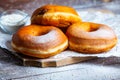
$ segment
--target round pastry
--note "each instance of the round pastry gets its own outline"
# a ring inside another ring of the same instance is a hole
[[[74,23],[79,21],[80,23],[81,19],[75,10],[76,9],[74,9],[70,7],[57,5],[45,5],[35,10],[32,15],[31,20],[31,24],[44,25],[50,26],[61,27],[67,27]]]
[[[72,50],[83,53],[99,53],[104,52],[109,50],[115,46],[117,42],[117,38],[114,32],[109,26],[102,24],[95,23],[89,22],[85,22],[79,23],[81,22],[77,23],[76,23],[70,26],[67,30],[66,35],[68,36],[69,44],[69,48]]]
[[[68,40],[67,38],[61,30],[55,27],[51,26],[45,26],[31,25],[27,25],[29,26],[25,26],[21,28],[13,35],[12,39],[12,43],[11,43],[14,50],[16,50],[16,51],[21,53],[27,55],[34,57],[41,58],[47,58],[55,55],[66,49],[68,46]]]

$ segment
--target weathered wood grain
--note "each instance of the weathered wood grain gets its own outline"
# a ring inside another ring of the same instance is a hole
[[[118,68],[104,66],[100,66],[90,65],[84,64],[82,65],[83,67],[86,66],[88,67],[86,69],[82,68],[84,69],[77,69],[65,71],[59,72],[48,74],[38,75],[30,77],[16,78],[14,79],[17,80],[64,80],[62,79],[67,80],[119,80],[120,78],[120,71],[119,73],[120,69]],[[117,74],[115,73],[118,72]]]
[[[63,78],[66,79],[69,75],[70,80],[82,79],[85,80],[90,79],[88,78],[94,79],[101,80],[99,79],[106,80],[104,79],[110,80],[111,77],[111,79],[119,80],[120,74],[119,76],[120,68],[120,58],[115,57],[103,58],[102,58],[91,60],[84,62],[76,64],[68,65],[69,66],[57,67],[58,68],[54,67],[43,68],[33,67],[29,67],[21,66],[21,61],[15,58],[16,57],[9,54],[5,53],[1,50],[0,51],[0,79],[2,80],[11,79],[32,80],[36,80],[42,78],[40,79],[47,80],[62,80]],[[85,76],[87,73],[88,77]],[[104,77],[106,78],[101,78]],[[2,56],[3,55],[5,56]],[[72,76],[73,75],[75,76]]]

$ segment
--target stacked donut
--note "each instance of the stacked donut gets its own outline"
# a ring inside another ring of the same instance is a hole
[[[13,35],[12,39],[12,43],[11,43],[14,50],[16,50],[16,51],[29,56],[40,58],[47,58],[55,55],[63,51],[69,47],[70,50],[76,51],[82,53],[87,53],[91,54],[104,52],[109,50],[113,48],[116,44],[117,43],[117,39],[116,35],[112,29],[109,26],[102,24],[87,22],[82,22],[81,18],[80,17],[74,9],[70,7],[57,5],[45,5],[39,8],[34,11],[31,17],[31,25],[26,26],[22,27]]]

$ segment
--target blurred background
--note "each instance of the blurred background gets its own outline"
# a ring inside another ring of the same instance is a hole
[[[73,7],[76,9],[81,10],[88,9],[103,10],[108,10],[112,11],[117,14],[120,14],[120,0],[0,0],[0,13],[6,10],[11,9],[17,9],[22,10],[26,12],[31,15],[34,10],[39,7],[45,4],[54,4],[65,5]]]

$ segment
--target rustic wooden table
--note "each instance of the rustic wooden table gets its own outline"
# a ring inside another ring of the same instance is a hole
[[[120,58],[116,57],[103,58],[95,59],[87,61],[81,63],[75,64],[70,65],[61,67],[50,67],[46,68],[32,67],[28,67],[22,66],[21,61],[14,56],[8,53],[5,53],[1,48],[0,50],[0,80],[120,80]],[[73,5],[69,2],[64,2],[64,0],[45,0],[0,0],[0,12],[4,11],[8,9],[18,9],[23,10],[30,14],[31,15],[34,9],[35,9],[41,5],[45,4],[46,3],[51,3],[51,1],[55,2],[53,3],[68,5]],[[76,2],[74,2],[74,4],[78,4],[79,0],[76,0]],[[102,7],[98,9],[103,9],[103,7]],[[117,10],[116,11],[116,13],[119,13]],[[87,1],[91,1],[93,0],[89,0]],[[67,4],[68,3],[70,4]]]

